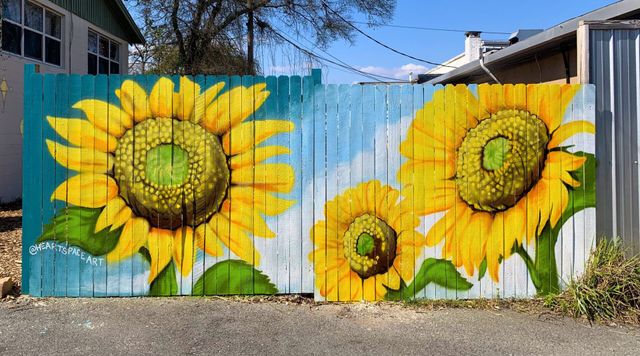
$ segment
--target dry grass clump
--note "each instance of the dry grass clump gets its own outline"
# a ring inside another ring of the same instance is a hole
[[[585,272],[582,277],[570,283],[565,291],[559,295],[549,296],[546,300],[546,305],[567,314],[571,314],[575,317],[585,317],[591,322],[598,320],[636,324],[640,324],[640,254],[631,257],[625,256],[625,251],[620,240],[615,239],[610,241],[603,241],[599,243],[589,259]]]

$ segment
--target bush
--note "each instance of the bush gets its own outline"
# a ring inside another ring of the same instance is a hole
[[[546,305],[576,317],[585,317],[591,322],[596,320],[617,321],[640,324],[640,256],[626,257],[624,249],[620,240],[613,240],[600,242],[590,257],[585,271],[582,277],[569,283],[566,290],[559,295],[551,296],[546,300]]]

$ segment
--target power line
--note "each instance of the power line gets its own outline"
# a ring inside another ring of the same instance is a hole
[[[326,51],[321,48],[317,48],[322,52],[337,61],[343,64],[343,65],[352,69],[352,71],[356,71],[360,74],[364,73],[384,79],[395,81],[400,80],[397,78],[393,78],[377,74],[366,72],[354,67],[351,65],[345,62],[339,58]],[[302,39],[313,46],[316,46],[312,41],[308,39],[303,36]],[[275,29],[281,33],[285,32],[276,27]],[[310,47],[302,46],[308,50]],[[332,67],[336,70],[338,68]]]
[[[457,67],[434,62],[419,58],[393,48],[378,40],[363,31],[349,21],[344,18],[337,12],[330,8],[326,3],[327,2],[322,1],[323,5],[330,11],[338,17],[345,23],[366,37],[378,44],[392,51],[393,52],[412,59],[425,63],[432,65],[444,67],[455,68]]]
[[[350,21],[353,23],[366,25],[371,26],[377,26],[398,28],[419,30],[426,31],[432,31],[451,32],[464,33],[469,32],[469,30],[457,29],[438,28],[432,27],[424,27],[403,25],[387,24],[379,24],[370,22]],[[510,32],[486,31],[478,31],[487,34],[510,35]]]
[[[384,79],[394,81],[398,81],[398,78],[393,78],[371,73],[366,72],[358,69],[339,59],[328,53],[327,54],[337,60],[335,61],[319,55],[315,53],[311,50],[297,43],[280,33],[281,31],[269,26],[274,34],[300,51],[312,57],[320,60],[329,63],[356,73],[378,82],[384,82],[379,79]]]

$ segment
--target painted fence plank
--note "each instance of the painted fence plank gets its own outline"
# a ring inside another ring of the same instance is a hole
[[[25,109],[25,164],[25,286],[32,295],[71,296],[314,293],[317,299],[330,301],[438,298],[522,297],[554,291],[582,271],[594,240],[594,90],[592,86],[532,85],[425,86],[421,85],[322,85],[312,77],[206,76],[74,76],[27,74],[31,79],[25,94],[42,99]],[[66,250],[39,244],[35,241],[67,246]],[[191,180],[195,171],[205,180]],[[172,194],[160,196],[169,184]]]
[[[302,84],[303,103],[302,101],[301,139],[302,159],[300,172],[302,188],[302,194],[300,203],[302,226],[300,239],[304,242],[302,247],[309,246],[303,250],[303,258],[309,263],[307,269],[303,272],[302,279],[302,289],[304,293],[316,292],[315,297],[320,298],[316,288],[315,280],[316,274],[314,270],[315,262],[315,248],[312,230],[314,222],[314,212],[315,208],[314,195],[314,125],[314,86],[313,79],[309,76],[304,76]]]
[[[289,237],[289,279],[287,291],[291,293],[295,291],[303,291],[303,276],[306,272],[305,266],[308,265],[307,253],[305,253],[304,242],[308,240],[302,228],[302,212],[300,207],[304,186],[301,180],[301,174],[296,174],[293,192],[289,195],[289,200],[293,201],[293,205],[288,212],[289,217],[288,222],[284,227],[279,226],[278,235],[287,234]],[[292,167],[302,167],[303,158],[302,153],[302,82],[300,76],[292,76],[290,79],[288,118],[294,125],[294,131],[289,134],[289,158]]]
[[[326,128],[325,107],[325,87],[317,85],[314,87],[313,126],[313,205],[314,203],[313,216],[315,222],[325,220],[326,213],[325,209],[326,203],[326,137],[325,132]],[[327,261],[327,251],[323,249],[314,250],[314,264],[321,267],[320,269],[316,268],[316,283],[317,287],[325,292],[324,298],[330,298],[331,294],[328,289],[326,264],[322,264],[318,261]],[[326,226],[317,223],[313,226],[312,233],[313,243],[316,246],[326,243]]]

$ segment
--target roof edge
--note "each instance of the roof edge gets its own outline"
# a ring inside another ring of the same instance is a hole
[[[581,21],[593,21],[614,19],[629,13],[640,10],[640,0],[622,0],[597,9],[583,15],[569,19],[542,32],[501,50],[489,54],[484,57],[484,65],[498,64],[518,55],[526,50],[530,50],[541,47],[550,42],[561,40],[572,35],[576,32]],[[429,81],[428,84],[439,84],[443,82],[454,81],[459,78],[467,76],[475,72],[483,72],[482,68],[480,64],[480,60],[476,60],[451,71]]]
[[[124,4],[122,0],[116,0],[114,1],[119,9],[125,16],[125,18],[130,26],[138,42],[129,42],[136,44],[143,44],[146,42],[144,37],[140,29],[135,22],[130,13]]]

